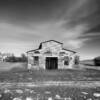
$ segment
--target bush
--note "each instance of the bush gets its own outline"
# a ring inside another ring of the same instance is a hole
[[[16,62],[16,60],[17,60],[15,56],[10,56],[12,57],[6,57],[5,60],[7,62]]]
[[[95,66],[100,66],[100,57],[96,57],[95,59],[94,57],[94,62]]]
[[[23,62],[27,62],[27,58],[25,54],[21,54],[21,61]]]
[[[5,60],[7,62],[27,62],[27,57],[23,54],[22,53],[21,57],[15,57],[14,55],[9,57],[6,57]]]

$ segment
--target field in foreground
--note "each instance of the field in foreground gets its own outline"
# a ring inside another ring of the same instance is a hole
[[[29,72],[30,71],[26,70],[26,64],[11,64],[12,65],[10,68],[10,70],[2,71],[0,73],[0,100],[100,100],[100,70],[92,66],[92,69],[91,66],[81,66],[81,65],[74,69],[60,70],[45,70],[47,71],[41,70],[39,71],[37,70]],[[8,68],[10,65],[10,63],[9,65],[8,63]],[[7,65],[5,68],[6,69]],[[5,64],[4,65],[5,67]],[[23,66],[25,67],[22,67]],[[81,68],[78,68],[79,67]]]
[[[73,87],[57,86],[49,86],[47,87],[37,87],[31,88],[31,87],[29,88],[25,87],[27,88],[23,87],[25,88],[21,87],[23,88],[19,87],[5,88],[1,90],[0,91],[0,100],[100,100],[100,87],[96,88],[98,87],[87,88]]]
[[[47,71],[41,70],[37,70],[29,72],[28,70],[24,70],[21,68],[17,68],[19,69],[15,69],[10,71],[0,72],[0,82],[34,82],[41,81],[39,82],[44,81],[100,81],[100,70],[90,69],[79,69],[81,70],[77,69],[73,69],[61,70],[45,70]]]

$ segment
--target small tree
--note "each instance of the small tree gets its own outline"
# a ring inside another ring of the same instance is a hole
[[[27,62],[27,57],[24,53],[22,54],[21,55],[21,61],[23,62]]]
[[[16,62],[16,56],[15,58],[14,53],[12,56],[8,57],[5,58],[5,61],[10,62]]]
[[[94,62],[95,66],[100,66],[100,56],[95,58],[94,57]]]

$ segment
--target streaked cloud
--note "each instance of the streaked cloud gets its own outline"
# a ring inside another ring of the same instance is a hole
[[[94,37],[100,37],[99,32],[97,28],[100,24],[100,16],[99,12],[100,12],[99,6],[100,4],[99,0],[30,0],[32,1],[25,0],[23,3],[23,0],[14,0],[16,1],[8,0],[4,0],[7,1],[6,3],[2,0],[0,2],[0,49],[6,49],[10,48],[9,51],[16,51],[18,47],[18,52],[20,53],[28,49],[35,48],[36,48],[41,41],[43,41],[52,39],[60,41],[64,43],[66,48],[74,49],[81,48],[85,45],[87,45],[88,41],[90,41],[94,39]]]
[[[70,45],[72,47],[77,48],[77,47],[81,46],[82,42],[83,44],[83,39],[82,41],[80,40],[81,44],[78,43],[79,40],[76,40],[80,37],[81,37],[86,30],[86,26],[84,25],[78,25],[74,28],[64,28],[62,27],[65,22],[61,22],[63,21],[59,22],[55,22],[47,23],[38,24],[34,27],[32,29],[32,25],[30,30],[30,28],[28,28],[18,27],[18,26],[10,24],[4,23],[0,23],[0,30],[1,28],[0,33],[3,33],[1,34],[0,35],[0,37],[2,37],[0,40],[2,42],[6,42],[6,41],[10,42],[14,41],[12,42],[20,42],[18,41],[28,43],[29,41],[29,43],[37,40],[39,41],[43,41],[51,39],[53,39],[61,41],[66,42],[66,45]],[[70,43],[69,41],[74,41],[77,43],[76,46],[74,42],[72,42]],[[78,44],[80,45],[79,46],[78,45]]]

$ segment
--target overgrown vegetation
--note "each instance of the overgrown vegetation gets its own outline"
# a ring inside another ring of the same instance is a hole
[[[13,55],[9,57],[6,57],[5,60],[7,62],[27,62],[27,58],[25,54],[21,54],[21,57],[17,57]]]
[[[100,66],[100,56],[95,58],[94,59],[94,63],[96,66]]]

